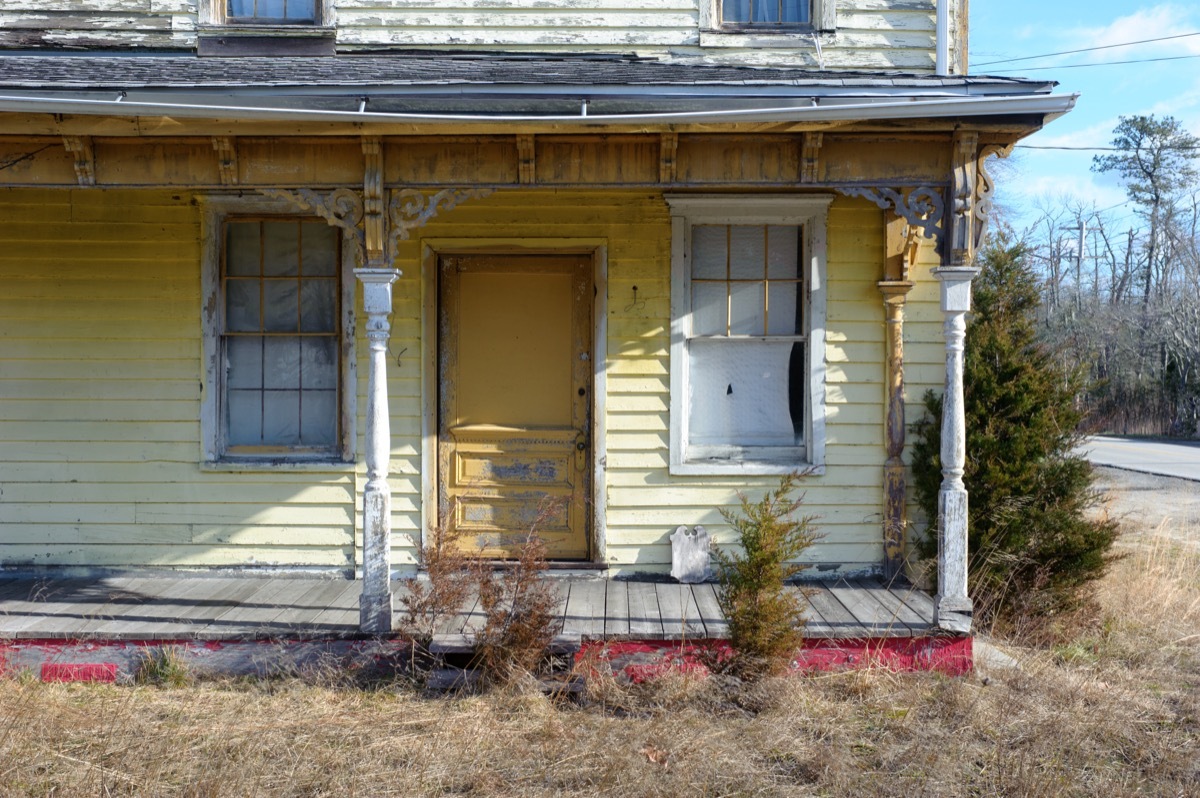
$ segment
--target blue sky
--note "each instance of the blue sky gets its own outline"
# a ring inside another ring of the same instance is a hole
[[[1082,147],[1109,146],[1119,116],[1138,114],[1172,115],[1191,132],[1200,136],[1200,57],[1122,65],[1113,62],[1200,55],[1200,35],[1084,53],[990,65],[986,62],[1200,32],[1200,2],[1119,2],[1111,0],[970,0],[970,73],[998,74],[1059,81],[1058,92],[1080,92],[1075,110],[1022,142],[1027,145]],[[1018,212],[1017,223],[1032,221],[1038,203],[1055,205],[1075,196],[1102,210],[1126,200],[1123,189],[1113,177],[1090,172],[1092,152],[1018,149],[1011,159],[1014,169],[999,176],[999,199],[1009,213]],[[1129,211],[1129,205],[1112,211],[1118,219]]]

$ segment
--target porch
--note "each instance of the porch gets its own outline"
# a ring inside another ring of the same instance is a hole
[[[0,640],[79,641],[176,641],[347,640],[361,636],[358,621],[362,581],[290,577],[230,577],[116,576],[87,579],[0,579]],[[568,648],[590,639],[670,640],[724,639],[729,635],[714,585],[614,580],[580,576],[553,577],[559,587],[560,644]],[[906,584],[885,585],[875,578],[818,581],[805,584],[812,592],[805,600],[806,636],[825,640],[856,640],[925,637],[935,633],[933,600],[925,593]],[[482,610],[470,600],[460,613],[444,624],[434,644],[450,649],[463,647],[483,621]],[[406,582],[395,582],[398,618]]]

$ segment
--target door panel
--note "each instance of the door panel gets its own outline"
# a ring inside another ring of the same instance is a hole
[[[554,559],[585,559],[588,555],[590,448],[592,290],[590,257],[574,255],[504,255],[442,256],[439,279],[439,511],[460,531],[463,548],[486,557],[512,557],[529,529],[536,528]]]

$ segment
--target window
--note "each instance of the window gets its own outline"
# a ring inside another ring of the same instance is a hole
[[[836,26],[836,0],[703,0],[700,4],[700,43],[702,47],[814,47],[813,33],[834,33]]]
[[[810,22],[810,0],[721,0],[721,21],[724,26],[740,26],[758,28],[805,25]]]
[[[823,458],[823,413],[824,217],[830,198],[807,196],[753,196],[673,195],[667,198],[674,214],[671,377],[672,381],[671,464],[674,473],[768,473],[819,465]]]
[[[318,9],[317,0],[226,0],[225,20],[230,23],[256,24],[316,24],[318,20]]]
[[[353,367],[344,360],[353,343],[353,283],[343,268],[341,232],[318,218],[267,216],[214,216],[209,221],[206,279],[206,378],[203,419],[206,461],[338,460],[351,458]]]

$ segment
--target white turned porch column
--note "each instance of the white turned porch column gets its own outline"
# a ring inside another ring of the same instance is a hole
[[[933,269],[933,273],[941,282],[941,308],[945,316],[944,328],[946,352],[946,370],[941,433],[941,453],[943,480],[939,493],[937,526],[938,538],[938,588],[935,600],[937,625],[944,630],[963,633],[970,632],[972,604],[967,592],[968,529],[967,518],[968,496],[963,480],[966,452],[966,435],[963,373],[966,330],[966,314],[971,308],[971,283],[980,270],[972,267],[954,266]]]
[[[390,582],[391,564],[390,488],[387,481],[391,447],[387,384],[387,351],[390,327],[388,317],[392,308],[392,283],[402,274],[399,270],[388,268],[361,268],[354,272],[363,285],[364,310],[367,316],[366,333],[369,343],[369,367],[365,454],[368,478],[363,497],[363,587],[360,602],[360,628],[363,633],[379,635],[391,633],[393,625],[393,599]]]

